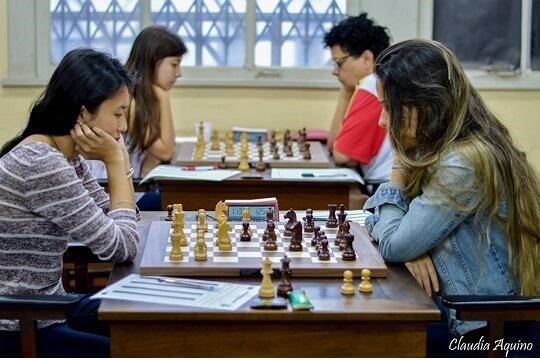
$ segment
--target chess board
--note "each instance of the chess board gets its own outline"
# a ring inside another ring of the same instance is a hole
[[[170,236],[172,232],[171,222],[161,221],[154,221],[151,225],[140,265],[140,272],[144,275],[203,276],[229,276],[258,275],[261,268],[263,257],[269,257],[273,268],[279,270],[281,266],[280,260],[286,253],[290,260],[290,266],[295,276],[342,277],[344,270],[352,270],[357,277],[362,269],[367,268],[372,271],[372,277],[387,277],[388,270],[381,256],[363,227],[356,223],[351,223],[351,232],[355,237],[353,244],[357,257],[355,261],[343,261],[338,247],[334,245],[337,229],[328,229],[321,223],[315,223],[326,233],[329,243],[330,260],[326,261],[319,260],[315,247],[311,246],[312,233],[303,233],[303,250],[297,252],[288,250],[290,238],[283,236],[284,223],[277,223],[276,228],[278,251],[264,251],[262,237],[266,224],[253,222],[249,225],[253,231],[252,240],[248,242],[238,241],[243,230],[240,222],[230,222],[233,229],[230,233],[233,247],[232,251],[219,251],[216,245],[217,230],[212,222],[208,224],[209,228],[205,236],[206,244],[208,248],[208,261],[194,261],[194,248],[196,240],[196,222],[185,222],[184,232],[190,245],[182,248],[184,259],[180,261],[171,261],[169,257],[171,246]]]
[[[263,143],[263,161],[273,167],[281,167],[328,168],[333,166],[326,151],[320,142],[313,141],[307,141],[310,145],[311,160],[304,160],[298,146],[297,142],[293,141],[291,144],[293,156],[287,157],[283,150],[283,143],[278,143],[280,159],[274,160],[273,155],[270,151],[270,142]],[[203,158],[199,160],[194,160],[195,142],[177,143],[176,155],[173,161],[175,165],[218,165],[221,161],[221,157],[226,155],[225,146],[225,142],[220,142],[220,150],[211,151],[211,143],[206,143]],[[226,156],[226,162],[228,166],[234,167],[238,165],[240,158],[240,142],[234,143],[234,154],[231,156]],[[254,166],[259,160],[258,149],[256,143],[248,142],[248,161]]]

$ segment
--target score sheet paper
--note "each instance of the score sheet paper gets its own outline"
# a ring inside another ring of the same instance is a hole
[[[196,307],[218,310],[235,310],[239,308],[258,294],[259,286],[181,278],[154,276],[141,276],[137,274],[132,274],[103,289],[90,298],[95,299],[114,299],[145,302],[168,305]]]

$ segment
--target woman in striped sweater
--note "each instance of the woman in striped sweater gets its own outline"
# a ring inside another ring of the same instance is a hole
[[[129,101],[132,80],[123,66],[116,59],[90,49],[77,49],[68,53],[55,70],[44,92],[32,107],[27,127],[16,137],[4,145],[0,153],[0,294],[65,294],[61,280],[63,255],[70,241],[82,242],[103,260],[124,261],[134,258],[137,250],[138,236],[133,188],[130,178],[132,174],[126,149],[121,135],[127,128],[125,114]],[[78,349],[85,356],[107,355],[108,348],[107,339],[100,336],[81,334],[64,323],[41,321],[39,339],[41,356],[75,356]],[[109,190],[108,196],[91,174],[84,158],[102,160],[107,167]],[[0,320],[1,336],[17,333],[18,325],[16,321]],[[51,349],[53,342],[45,339],[55,339],[63,336],[62,349]],[[65,337],[84,340],[86,345],[69,340]]]

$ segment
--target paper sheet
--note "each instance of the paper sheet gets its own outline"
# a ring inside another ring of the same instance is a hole
[[[140,184],[153,179],[161,179],[196,180],[217,181],[221,181],[240,173],[240,170],[229,170],[225,169],[207,170],[200,171],[194,170],[182,170],[182,167],[170,165],[159,165],[148,173],[140,182]]]
[[[329,179],[336,180],[354,180],[364,185],[364,181],[362,178],[354,169],[346,168],[334,168],[330,169],[310,168],[274,168],[271,172],[271,179],[292,179],[308,181],[313,180]]]
[[[259,286],[200,280],[157,276],[141,276],[137,274],[132,274],[103,289],[90,298],[95,299],[116,299],[132,301],[148,302],[160,304],[206,308],[217,310],[236,310],[248,301],[258,294]]]

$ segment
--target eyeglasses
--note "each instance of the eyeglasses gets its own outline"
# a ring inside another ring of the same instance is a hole
[[[333,60],[335,70],[336,69],[340,69],[346,61],[348,58],[352,56],[352,54],[349,54],[344,56]]]

